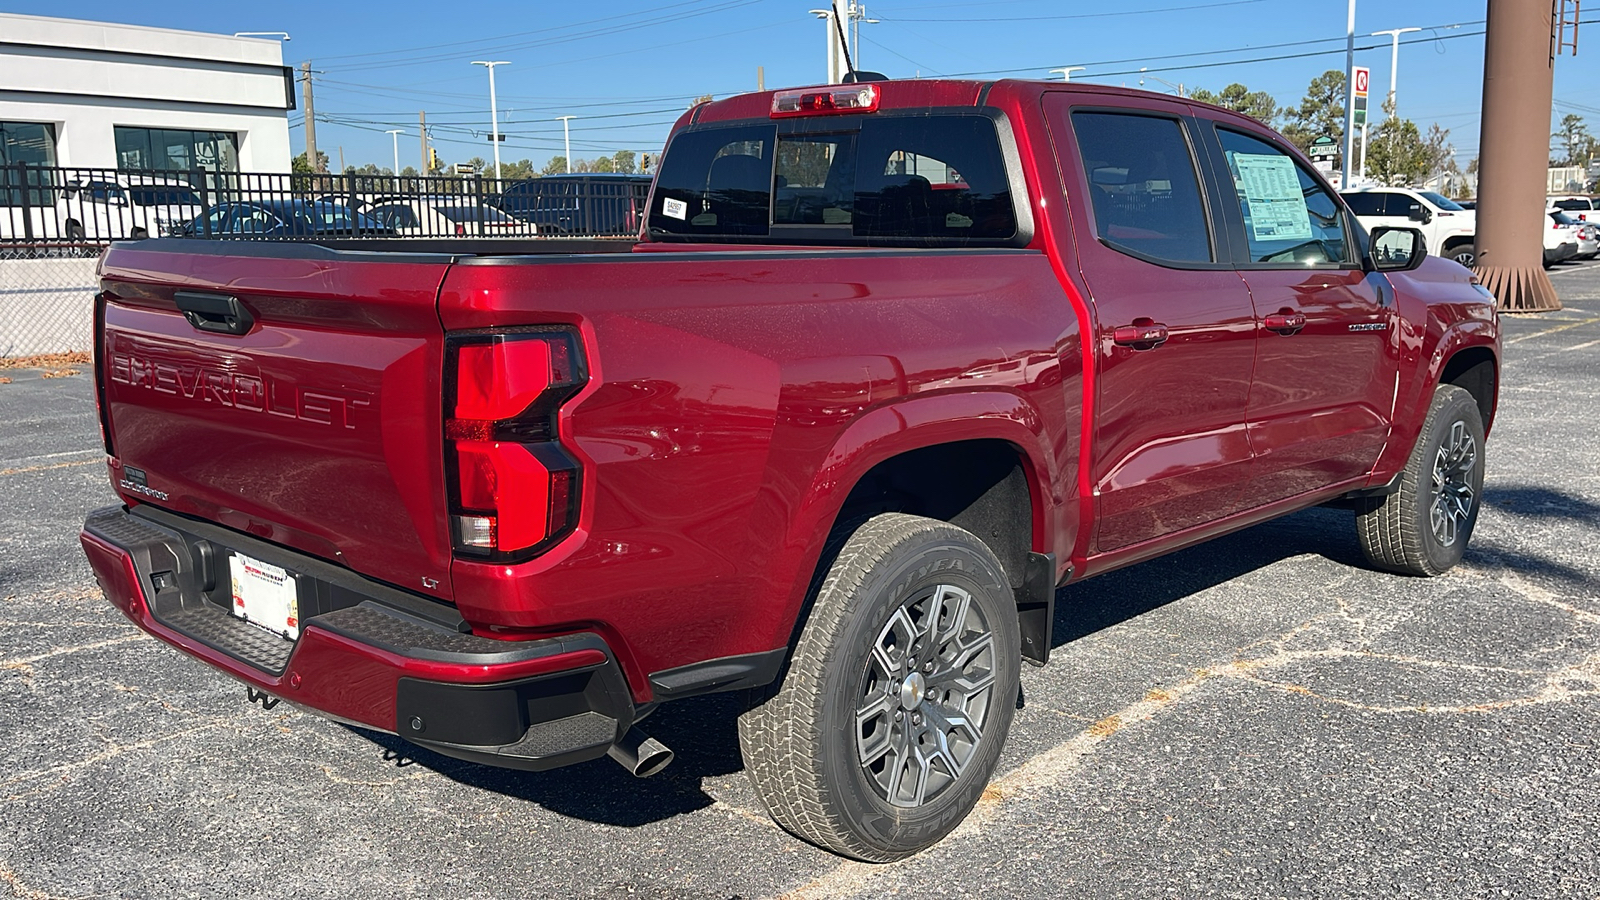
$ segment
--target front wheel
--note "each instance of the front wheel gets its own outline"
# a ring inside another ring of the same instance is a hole
[[[1442,574],[1460,561],[1471,536],[1480,507],[1484,472],[1484,430],[1478,404],[1469,392],[1452,384],[1438,386],[1421,434],[1401,475],[1399,490],[1357,511],[1357,529],[1365,556],[1375,567],[1424,577]]]
[[[772,817],[786,830],[825,849],[866,861],[890,862],[931,846],[955,828],[976,804],[992,773],[1011,722],[1020,674],[1020,644],[1014,597],[999,561],[985,544],[969,532],[940,521],[902,514],[883,514],[866,521],[849,536],[823,580],[783,681],[740,718],[740,737],[747,772]]]
[[[1445,252],[1444,256],[1470,269],[1475,265],[1476,254],[1474,244],[1462,244],[1451,248]]]

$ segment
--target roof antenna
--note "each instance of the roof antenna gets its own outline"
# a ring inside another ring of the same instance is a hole
[[[835,13],[829,17],[834,23],[845,58],[847,72],[841,83],[853,83],[875,81],[887,81],[887,77],[881,73],[868,71],[856,71],[851,56],[848,42],[841,18],[837,13],[837,4],[830,2],[830,7]]]

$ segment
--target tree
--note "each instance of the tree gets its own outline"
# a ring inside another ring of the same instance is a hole
[[[292,159],[291,171],[296,174],[313,174],[314,170],[309,164],[306,153],[303,152]],[[326,171],[328,167],[328,155],[319,150],[317,155],[320,171]]]
[[[540,174],[545,175],[553,175],[562,174],[567,171],[567,161],[565,156],[558,155],[552,157],[541,170]]]
[[[630,174],[637,172],[636,157],[633,151],[625,150],[619,150],[611,157],[613,164],[613,171]]]
[[[1252,117],[1265,124],[1270,126],[1278,116],[1280,111],[1274,97],[1265,91],[1251,91],[1242,83],[1230,83],[1217,94],[1203,88],[1192,91],[1190,98],[1226,108]]]
[[[1426,179],[1430,169],[1431,154],[1415,123],[1410,120],[1389,116],[1370,132],[1365,166],[1367,174],[1388,185],[1401,185]]]
[[[413,166],[408,165],[403,168],[399,174],[403,177],[416,177],[420,174],[417,169]]]
[[[1565,153],[1564,159],[1552,157],[1551,165],[1585,166],[1595,150],[1596,139],[1588,133],[1587,128],[1581,116],[1569,113],[1562,118],[1559,131],[1552,133],[1551,137],[1560,141]]]
[[[1343,147],[1345,104],[1345,74],[1338,70],[1328,70],[1311,82],[1305,95],[1298,106],[1284,110],[1285,123],[1282,134],[1303,151],[1307,151],[1312,141],[1321,136],[1333,137]]]

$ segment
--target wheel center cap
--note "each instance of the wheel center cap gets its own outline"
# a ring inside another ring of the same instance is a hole
[[[924,676],[919,672],[913,672],[902,683],[900,689],[900,704],[902,709],[910,710],[920,704],[924,698],[926,690],[926,684]]]

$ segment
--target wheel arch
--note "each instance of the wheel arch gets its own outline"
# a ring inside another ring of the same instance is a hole
[[[809,598],[831,563],[830,552],[836,552],[838,530],[868,516],[884,512],[906,512],[957,524],[991,545],[1013,587],[1021,587],[1029,575],[1036,552],[1054,546],[1055,505],[1050,485],[1060,483],[1053,458],[1047,453],[1041,414],[1024,398],[1003,390],[916,397],[872,410],[853,421],[840,436],[818,470],[790,529],[790,547],[803,547],[799,564],[787,578],[792,586],[784,619],[793,626],[786,642],[792,647],[809,614]]]
[[[1499,384],[1498,373],[1498,361],[1493,351],[1486,345],[1473,345],[1459,348],[1445,362],[1437,383],[1456,385],[1468,391],[1477,403],[1484,426],[1486,435],[1489,431],[1496,411]]]

